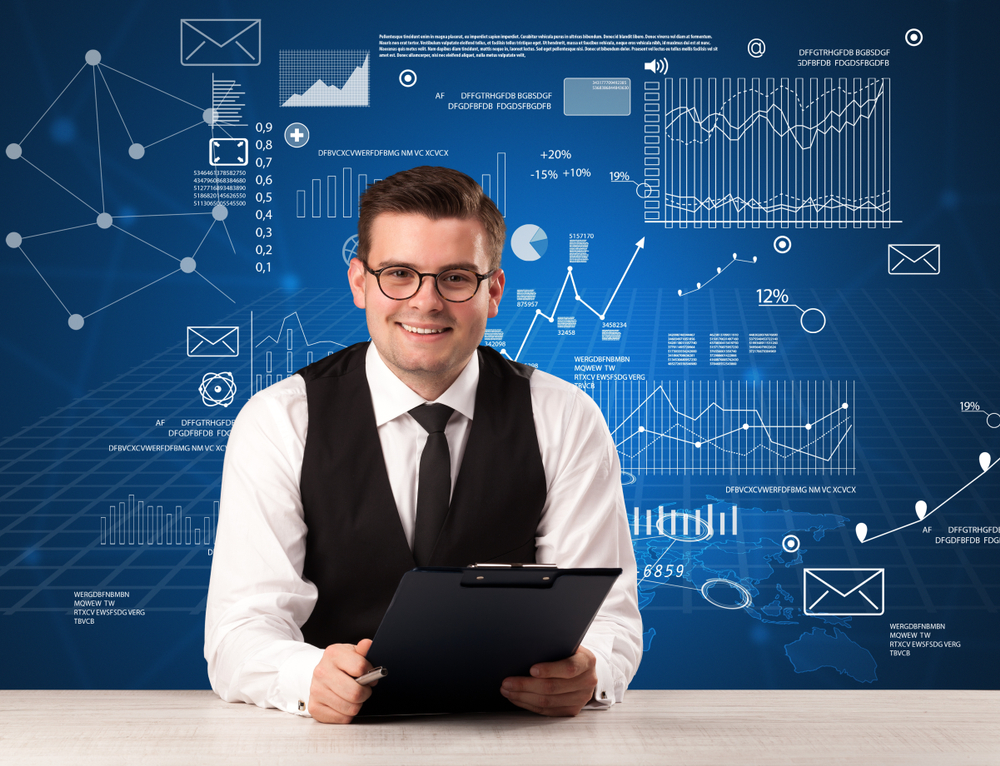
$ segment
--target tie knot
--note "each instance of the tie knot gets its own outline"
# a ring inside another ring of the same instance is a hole
[[[409,414],[429,433],[438,433],[443,432],[454,410],[446,405],[438,404],[423,404],[409,411]]]

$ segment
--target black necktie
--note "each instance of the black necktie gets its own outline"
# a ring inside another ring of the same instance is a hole
[[[429,434],[420,459],[418,479],[418,492],[413,551],[415,561],[420,566],[427,566],[449,509],[451,486],[450,453],[444,429],[453,412],[452,408],[439,404],[424,404],[409,412]]]

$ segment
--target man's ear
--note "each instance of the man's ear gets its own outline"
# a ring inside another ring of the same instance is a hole
[[[348,278],[355,305],[359,308],[365,309],[365,293],[366,271],[360,259],[356,257],[350,261],[348,272]]]
[[[498,312],[499,304],[503,294],[505,282],[505,275],[502,269],[498,269],[488,281],[489,285],[489,295],[490,297],[488,318],[493,318],[497,316]]]

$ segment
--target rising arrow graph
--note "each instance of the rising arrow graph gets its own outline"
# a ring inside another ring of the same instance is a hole
[[[635,250],[616,287],[603,311],[599,311],[582,299],[573,274],[573,267],[569,266],[554,306],[550,314],[545,314],[541,309],[537,309],[523,340],[514,357],[511,357],[505,349],[500,352],[509,359],[518,360],[539,318],[543,318],[550,323],[555,321],[559,306],[566,291],[567,284],[572,286],[575,299],[594,314],[599,320],[603,321],[611,307],[631,267],[640,251],[645,247],[645,236],[635,243]]]

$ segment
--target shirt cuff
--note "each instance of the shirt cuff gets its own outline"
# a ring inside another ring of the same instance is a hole
[[[605,649],[603,645],[602,636],[588,636],[587,648],[594,653],[596,659],[595,670],[597,677],[597,685],[592,698],[585,707],[592,709],[607,709],[616,703],[614,676],[610,661],[606,657]]]
[[[301,651],[294,653],[281,664],[277,678],[275,706],[287,712],[304,717],[311,717],[308,711],[309,703],[309,694],[313,672],[323,656],[323,650],[306,644]]]

